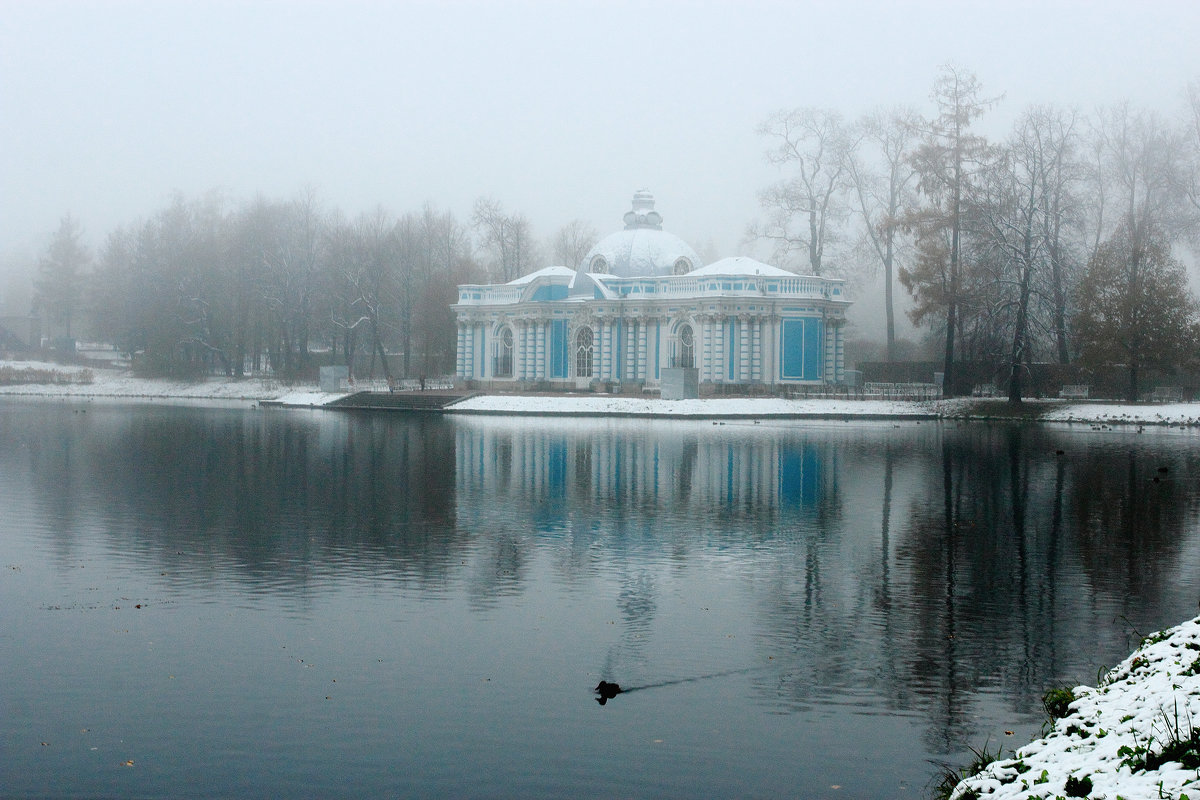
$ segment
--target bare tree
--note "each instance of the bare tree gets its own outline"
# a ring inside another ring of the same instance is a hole
[[[1133,108],[1126,102],[1101,113],[1094,131],[1098,153],[1104,164],[1103,182],[1111,199],[1112,213],[1104,226],[1107,239],[1119,229],[1132,246],[1148,243],[1153,237],[1172,244],[1193,231],[1198,221],[1189,200],[1186,185],[1179,177],[1187,174],[1188,164],[1186,138],[1183,130],[1170,125],[1153,113]]]
[[[971,123],[999,100],[982,96],[982,87],[974,74],[951,65],[942,66],[931,95],[937,109],[936,117],[921,124],[922,143],[915,152],[913,162],[919,177],[918,186],[929,202],[916,229],[919,236],[936,236],[938,240],[925,249],[922,260],[926,272],[937,265],[929,259],[936,253],[945,254],[939,276],[932,276],[937,285],[936,295],[945,319],[943,389],[947,396],[955,395],[955,337],[960,326],[959,311],[963,301],[962,240],[965,207],[971,187],[972,173],[985,162],[989,151],[986,140],[970,132]],[[920,292],[921,277],[919,273],[911,273],[910,291]],[[926,301],[934,296],[927,293]]]
[[[453,371],[457,345],[457,320],[451,306],[457,299],[457,284],[478,282],[477,266],[472,258],[469,231],[448,211],[438,214],[431,205],[425,204],[421,219],[422,240],[428,254],[426,271],[422,279],[413,319],[414,327],[420,337],[420,367],[422,374]]]
[[[1185,151],[1184,167],[1180,173],[1181,183],[1185,197],[1190,206],[1191,214],[1195,217],[1200,216],[1200,79],[1188,84],[1185,91],[1185,103],[1182,128]],[[1200,236],[1193,235],[1193,245],[1200,250]]]
[[[599,237],[595,228],[582,220],[576,219],[562,226],[554,236],[551,245],[555,264],[578,268],[586,255],[596,243]]]
[[[448,368],[456,343],[456,321],[450,306],[455,300],[455,280],[463,263],[469,262],[470,246],[468,233],[450,212],[441,213],[427,202],[420,212],[403,215],[396,228],[399,275],[397,291],[397,307],[404,376],[409,377],[416,357],[421,374]]]
[[[48,330],[55,326],[69,340],[72,336],[72,324],[81,306],[82,288],[85,270],[91,260],[91,254],[82,242],[82,229],[78,221],[68,215],[61,218],[60,223],[38,264],[38,276],[35,281],[33,303],[35,312],[42,314],[46,319]]]
[[[529,220],[522,214],[507,214],[500,202],[490,198],[479,198],[474,205],[472,223],[480,239],[480,246],[491,255],[490,270],[494,279],[503,282],[511,281],[531,271],[536,263],[538,255]]]
[[[981,270],[990,271],[990,284],[981,295],[989,298],[987,317],[1008,335],[1007,362],[1009,402],[1015,405],[1022,402],[1023,378],[1032,353],[1031,330],[1048,331],[1065,325],[1064,245],[1062,231],[1063,202],[1072,135],[1074,118],[1044,107],[1029,109],[1020,117],[1002,153],[981,181],[983,187],[972,214],[979,240]],[[1060,346],[1065,348],[1065,331]]]
[[[760,192],[760,203],[767,215],[766,221],[751,226],[747,233],[749,237],[770,241],[774,248],[773,258],[780,264],[786,264],[796,252],[802,253],[810,274],[821,275],[828,271],[827,248],[837,240],[840,226],[849,214],[845,195],[847,188],[847,156],[851,143],[838,112],[830,109],[804,107],[776,112],[758,127],[758,132],[772,143],[766,153],[767,161],[789,174],[781,181]]]
[[[912,204],[916,175],[911,163],[912,150],[917,141],[916,129],[919,117],[911,108],[899,107],[888,111],[877,110],[863,117],[855,127],[856,147],[850,148],[846,162],[846,170],[857,208],[863,223],[863,235],[884,275],[886,351],[887,361],[893,361],[896,356],[896,345],[893,291],[904,211]]]
[[[342,332],[345,358],[353,373],[357,338],[360,330],[365,330],[370,338],[368,349],[370,356],[369,375],[374,373],[375,357],[379,358],[385,379],[392,377],[384,345],[384,330],[395,325],[391,321],[397,290],[397,246],[396,223],[381,207],[361,215],[350,225],[341,222],[331,229],[331,265],[335,298],[331,311],[331,323]]]

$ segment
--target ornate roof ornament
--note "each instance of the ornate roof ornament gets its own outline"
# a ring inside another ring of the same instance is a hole
[[[591,249],[578,266],[580,270],[599,275],[609,274],[618,277],[652,277],[688,274],[702,264],[701,259],[687,243],[675,235],[663,230],[662,217],[654,208],[655,200],[652,193],[643,189],[634,193],[631,210],[624,215],[624,229],[605,236]]]
[[[662,216],[654,210],[654,199],[653,194],[643,188],[634,193],[632,210],[624,215],[625,230],[643,229],[662,230]]]

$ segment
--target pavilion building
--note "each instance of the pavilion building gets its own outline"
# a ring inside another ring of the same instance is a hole
[[[663,389],[663,396],[679,396],[678,381],[693,387],[685,397],[755,387],[811,386],[844,382],[844,315],[849,304],[842,279],[798,275],[747,257],[724,258],[706,266],[687,242],[664,230],[651,194],[639,190],[624,218],[625,228],[601,239],[575,267],[550,266],[504,284],[461,285],[453,308],[457,316],[457,379],[464,386],[483,389],[634,391]]]

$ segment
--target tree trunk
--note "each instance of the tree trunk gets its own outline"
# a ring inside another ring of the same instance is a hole
[[[377,335],[375,338],[375,346],[379,356],[384,376],[387,380],[391,381],[391,376],[385,352],[380,339]]]
[[[954,372],[954,348],[955,330],[957,326],[956,305],[950,302],[947,309],[946,331],[943,373],[943,384],[942,395],[946,398],[955,396],[953,388]]]
[[[893,292],[893,246],[892,235],[889,231],[886,249],[886,256],[884,261],[885,283],[885,303],[887,348],[886,355],[888,362],[894,362],[896,358]]]

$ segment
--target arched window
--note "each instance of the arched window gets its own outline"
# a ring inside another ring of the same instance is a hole
[[[676,350],[672,365],[676,367],[691,368],[695,366],[695,345],[693,329],[690,325],[684,324],[678,329]]]
[[[593,344],[594,338],[591,328],[583,327],[577,332],[575,344],[576,366],[576,377],[591,378],[593,374],[593,357],[594,349]]]
[[[513,377],[513,361],[514,339],[512,328],[506,326],[500,330],[496,343],[494,369],[493,373],[494,377]]]
[[[691,271],[692,267],[690,260],[685,257],[680,257],[674,262],[673,269],[673,275],[685,275]]]
[[[601,255],[597,255],[590,261],[590,271],[595,274],[604,274],[608,273],[609,269],[607,260]]]

